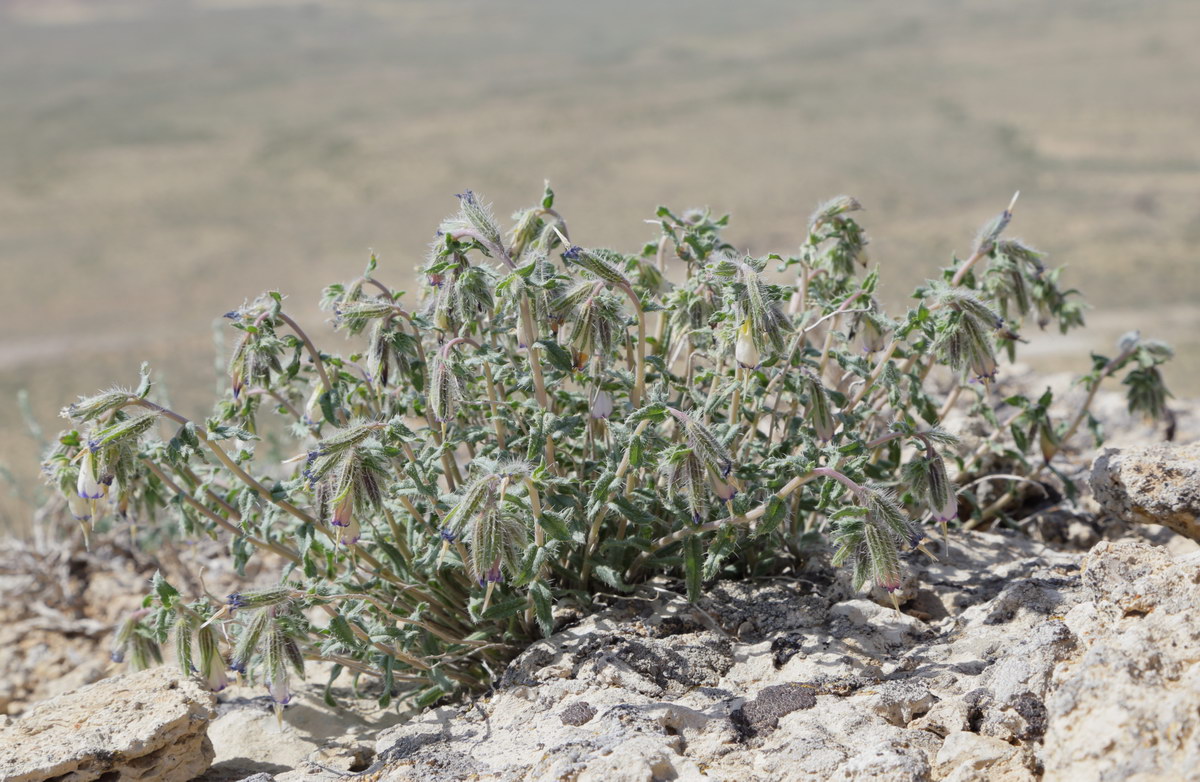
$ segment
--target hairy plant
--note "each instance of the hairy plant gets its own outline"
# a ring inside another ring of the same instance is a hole
[[[852,568],[854,587],[900,588],[904,561],[937,524],[969,526],[1020,516],[1030,483],[1052,481],[1071,491],[1054,460],[1084,422],[1100,437],[1088,407],[1104,379],[1124,371],[1131,411],[1162,416],[1167,395],[1157,367],[1171,355],[1166,346],[1130,334],[1081,381],[1087,400],[1069,417],[1051,414],[1052,395],[999,397],[992,381],[1016,354],[1028,321],[1067,330],[1082,325],[1083,304],[1035,249],[1004,236],[1012,206],[983,227],[970,253],[917,290],[914,305],[900,315],[883,311],[856,199],[836,197],[813,213],[795,256],[744,257],[720,237],[728,219],[700,211],[656,211],[657,236],[634,253],[575,245],[548,186],[538,204],[516,213],[506,233],[477,194],[459,195],[459,211],[441,225],[420,270],[423,301],[408,309],[370,261],[363,276],[327,287],[322,302],[348,347],[320,349],[272,291],[225,315],[237,338],[228,367],[228,389],[205,420],[192,421],[153,401],[148,369],[134,390],[113,389],[81,400],[62,411],[74,424],[47,456],[44,470],[86,530],[100,518],[135,525],[141,539],[210,537],[225,542],[239,574],[253,557],[277,582],[219,597],[206,593],[185,598],[163,578],[119,632],[114,654],[148,665],[172,635],[179,664],[220,688],[229,669],[262,682],[281,706],[308,659],[331,661],[334,673],[379,676],[384,701],[403,691],[419,706],[483,684],[527,642],[553,629],[556,603],[583,605],[656,575],[680,576],[693,600],[710,579],[794,572],[822,551]],[[942,425],[955,408],[990,432],[966,447]]]

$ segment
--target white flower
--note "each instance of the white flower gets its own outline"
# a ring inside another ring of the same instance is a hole
[[[760,355],[751,335],[750,330],[750,323],[748,319],[739,330],[735,350],[735,358],[740,367],[750,369],[757,368],[760,363]]]
[[[106,492],[106,487],[98,481],[95,472],[94,457],[91,451],[87,449],[81,459],[77,484],[77,493],[80,498],[88,500],[100,499]]]
[[[92,501],[84,498],[76,494],[69,494],[67,497],[68,506],[73,517],[78,521],[85,522],[90,520],[92,516]]]
[[[279,670],[271,678],[268,683],[268,690],[274,702],[280,706],[285,705],[290,701],[291,697],[289,685],[289,677],[286,670],[281,666]]]
[[[593,419],[606,419],[612,415],[614,408],[612,397],[608,392],[602,390],[597,392],[592,402],[590,414]]]
[[[361,528],[358,520],[352,518],[348,524],[338,528],[338,544],[348,546],[356,544],[361,537]]]

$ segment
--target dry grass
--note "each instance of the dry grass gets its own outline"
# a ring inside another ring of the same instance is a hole
[[[0,456],[32,495],[34,450],[22,436],[13,393],[27,387],[43,424],[77,393],[134,378],[141,358],[152,358],[180,408],[199,414],[213,387],[211,319],[270,285],[279,286],[311,322],[321,285],[357,273],[372,247],[383,257],[382,276],[403,285],[439,218],[454,208],[452,194],[470,186],[494,200],[500,213],[528,202],[549,176],[580,242],[634,248],[651,233],[641,222],[659,202],[734,212],[732,239],[752,251],[789,250],[817,200],[844,191],[860,197],[895,299],[969,241],[974,227],[1023,190],[1015,231],[1073,267],[1071,278],[1105,314],[1097,349],[1125,327],[1163,333],[1183,350],[1171,377],[1178,387],[1198,379],[1196,246],[1200,239],[1200,104],[1183,94],[1200,80],[1200,6],[1189,0],[1164,0],[1151,6],[1090,0],[987,2],[622,2],[583,3],[452,1],[315,4],[267,2],[119,3],[0,0],[0,265],[6,276],[0,315]],[[27,508],[4,500],[0,524],[23,521]],[[1077,352],[1047,365],[1087,363]]]

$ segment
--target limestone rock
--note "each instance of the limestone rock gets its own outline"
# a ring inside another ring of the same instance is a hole
[[[1121,450],[1107,449],[1096,458],[1092,468],[1091,487],[1095,498],[1105,512],[1126,521],[1147,524],[1161,524],[1193,540],[1200,541],[1200,442],[1182,446],[1166,444],[1138,447]]]
[[[969,732],[956,732],[947,736],[937,754],[935,768],[938,779],[947,782],[1033,782],[1037,777],[1025,763],[1019,749],[1001,740]]]
[[[84,782],[103,778],[105,782],[121,780],[154,780],[162,782],[186,782],[206,771],[214,754],[205,731],[213,714],[214,696],[198,682],[180,676],[174,668],[164,667],[112,677],[41,703],[16,720],[0,728],[0,777],[9,782]]]
[[[1086,558],[1083,585],[1090,599],[1069,611],[1064,621],[1083,645],[1082,653],[1057,667],[1046,704],[1048,713],[1044,758],[1046,780],[1109,779],[1200,779],[1200,610],[1200,554],[1173,560],[1163,549],[1132,541],[1100,542]]]
[[[862,595],[850,594],[839,574],[819,564],[800,581],[759,584],[720,581],[693,606],[676,596],[629,600],[531,646],[509,666],[493,695],[464,707],[439,709],[379,734],[374,772],[391,781],[590,779],[651,780],[931,780],[954,774],[956,779],[1032,780],[1046,725],[1044,700],[1054,666],[1076,649],[1076,640],[1061,618],[1083,598],[1077,554],[1062,554],[1015,534],[980,533],[960,536],[939,563],[913,556],[914,584],[937,595],[939,619],[900,614]]]

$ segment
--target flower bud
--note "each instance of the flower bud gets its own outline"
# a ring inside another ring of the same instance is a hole
[[[822,225],[829,222],[844,213],[862,210],[862,204],[855,198],[845,195],[840,195],[820,205],[810,218],[809,223],[809,229],[810,233],[815,231]]]
[[[883,530],[873,524],[867,524],[864,529],[864,535],[871,579],[875,584],[891,592],[899,588],[901,584],[901,574],[898,553],[894,539]]]
[[[815,375],[808,374],[805,378],[809,397],[808,413],[810,422],[818,439],[824,442],[829,442],[834,436],[836,424],[832,412],[829,398],[823,385]]]
[[[446,357],[440,351],[431,358],[431,379],[429,391],[429,401],[432,407],[436,419],[440,422],[445,422],[453,418],[461,393],[457,379]]]
[[[177,661],[181,670],[184,675],[189,675],[194,669],[193,662],[192,635],[194,627],[194,622],[191,616],[185,613],[180,613],[174,628],[174,639]]]
[[[129,394],[114,390],[86,398],[82,398],[77,402],[63,409],[59,414],[64,417],[79,421],[89,421],[127,402],[130,398]]]
[[[234,652],[230,667],[240,673],[245,673],[264,633],[268,628],[271,622],[271,608],[259,608],[243,631]]]
[[[889,332],[882,327],[875,317],[868,314],[862,320],[860,336],[863,350],[867,353],[877,353],[886,347]]]
[[[117,628],[110,650],[110,659],[117,664],[124,661],[126,653],[134,636],[136,627],[141,617],[147,612],[143,609],[132,613]]]
[[[1044,461],[1048,464],[1059,450],[1059,445],[1057,436],[1052,430],[1048,423],[1042,423],[1039,427],[1039,445]]]
[[[927,457],[928,467],[926,475],[926,498],[930,511],[935,519],[941,524],[957,518],[958,514],[958,506],[957,497],[953,484],[949,478],[944,460],[940,454],[930,451]]]
[[[602,251],[593,251],[577,246],[573,246],[563,253],[563,258],[580,266],[598,278],[606,282],[627,287],[629,283],[625,276],[613,263],[617,259]]]
[[[693,453],[700,461],[701,465],[710,468],[722,478],[727,478],[732,470],[733,462],[728,450],[703,424],[681,411],[668,407],[667,410],[680,422],[685,437]]]
[[[452,326],[448,307],[449,297],[443,296],[439,298],[439,302],[434,312],[434,324],[436,328],[443,331],[447,331],[451,330]],[[442,302],[448,302],[444,305]]]
[[[117,421],[91,433],[88,438],[89,449],[95,451],[105,446],[128,442],[135,442],[145,433],[151,429],[158,419],[158,414],[151,412]]]
[[[863,496],[863,501],[867,511],[868,526],[874,526],[885,531],[897,540],[915,542],[919,541],[920,537],[893,493],[876,487],[868,487]]]
[[[388,342],[389,332],[384,328],[385,320],[378,320],[372,327],[369,339],[367,354],[367,371],[368,379],[380,387],[384,387],[388,384],[390,372],[390,357],[391,353]]]
[[[266,588],[232,593],[227,596],[227,605],[233,608],[260,608],[285,602],[294,596],[295,590],[285,584]]]
[[[494,247],[500,246],[501,238],[499,229],[489,207],[480,200],[473,191],[469,190],[455,196],[460,200],[460,208],[463,219],[470,224],[483,239]]]

